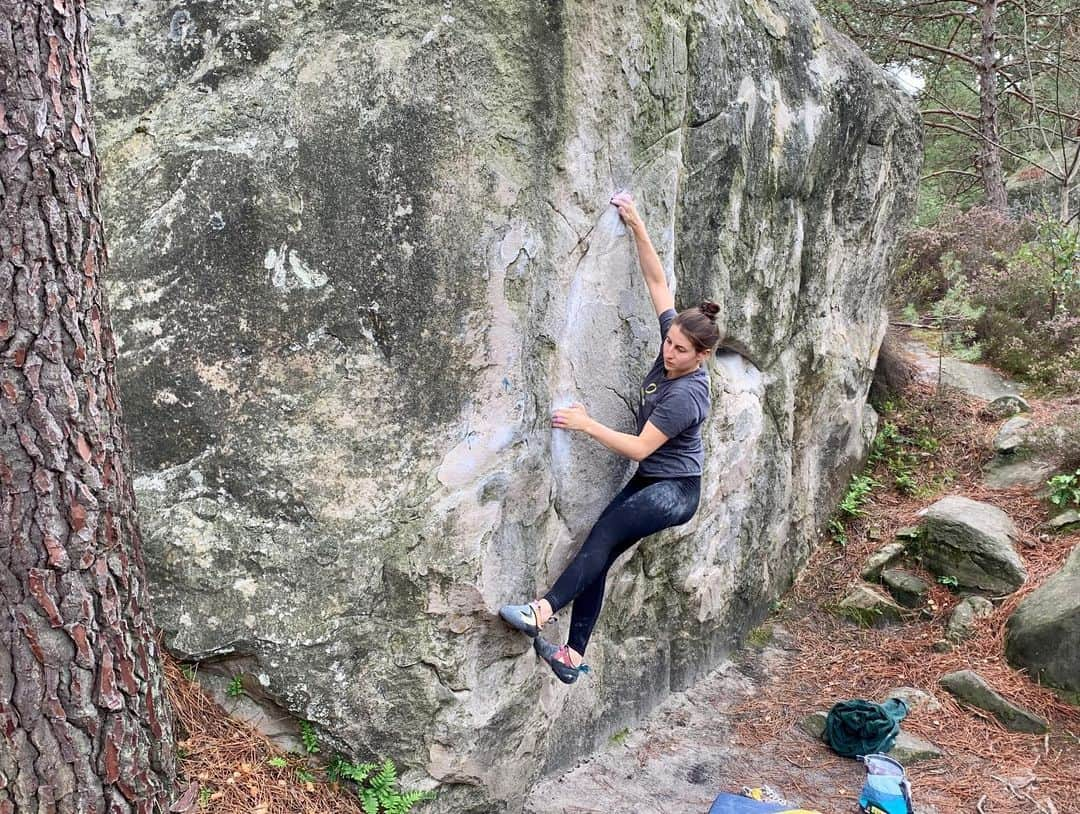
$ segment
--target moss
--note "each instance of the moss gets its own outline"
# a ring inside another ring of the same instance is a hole
[[[828,612],[840,618],[866,628],[877,627],[887,620],[886,614],[879,608],[860,608],[844,606],[837,604],[831,604],[824,607]]]
[[[764,624],[753,629],[747,634],[746,643],[752,647],[759,649],[763,648],[774,640],[774,631],[772,625]]]

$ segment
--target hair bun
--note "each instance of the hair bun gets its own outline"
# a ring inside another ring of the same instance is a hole
[[[720,310],[719,305],[714,302],[706,300],[699,305],[699,310],[711,321],[715,319]]]

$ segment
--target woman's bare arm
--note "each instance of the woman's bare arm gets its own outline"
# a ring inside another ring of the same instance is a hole
[[[611,203],[617,207],[620,215],[634,237],[641,270],[652,300],[657,315],[674,308],[674,299],[668,287],[666,276],[657,253],[650,239],[644,224],[629,193],[621,192],[612,197]]]
[[[557,429],[574,430],[584,432],[612,451],[622,456],[639,462],[650,455],[669,439],[650,422],[647,422],[639,435],[625,433],[612,429],[590,417],[584,407],[579,403],[572,406],[555,410],[552,420],[552,426]]]

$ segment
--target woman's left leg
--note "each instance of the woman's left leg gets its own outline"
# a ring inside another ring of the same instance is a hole
[[[606,512],[590,534],[594,556],[601,550],[606,554],[601,565],[586,569],[592,575],[574,597],[568,645],[580,656],[584,653],[602,607],[607,575],[610,568],[619,557],[641,539],[664,529],[686,523],[692,518],[698,506],[700,479],[696,477],[657,479],[628,497],[610,512]],[[546,598],[559,602],[561,598],[558,581]]]

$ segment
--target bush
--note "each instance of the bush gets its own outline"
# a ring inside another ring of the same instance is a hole
[[[941,300],[950,289],[950,277],[973,281],[988,268],[1004,268],[1003,256],[1015,252],[1020,245],[1033,237],[1034,230],[1030,221],[1015,221],[994,209],[983,207],[973,207],[965,212],[951,211],[934,226],[914,230],[907,236],[893,289],[893,300],[900,308],[911,302],[921,308]]]
[[[970,298],[984,310],[974,323],[974,332],[986,360],[1010,373],[1051,390],[1074,393],[1080,386],[1080,235],[1052,220],[1039,225],[1035,239],[1021,245],[1006,258],[1003,267],[987,268],[971,287]]]
[[[920,312],[946,330],[946,346],[951,353],[972,361],[980,358],[1047,391],[1073,392],[1080,388],[1080,233],[1054,220],[1016,222],[993,210],[981,208],[953,215],[936,227],[916,230],[908,237],[895,289],[894,304],[910,303],[905,312],[909,320]]]

